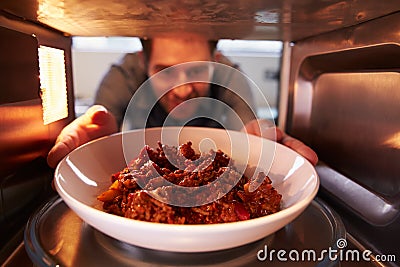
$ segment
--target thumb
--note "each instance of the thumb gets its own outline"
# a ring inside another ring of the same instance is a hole
[[[118,128],[115,118],[104,106],[96,105],[88,109],[86,113],[72,122],[63,129],[57,138],[56,143],[48,153],[47,160],[48,165],[54,169],[60,160],[77,147],[87,142],[103,136],[117,132]]]
[[[55,168],[60,160],[70,152],[75,149],[78,145],[77,145],[72,137],[68,135],[67,135],[60,141],[56,142],[56,144],[52,147],[47,156],[47,163],[51,168]]]

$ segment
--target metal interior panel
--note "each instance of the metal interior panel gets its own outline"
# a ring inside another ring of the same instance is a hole
[[[314,90],[310,122],[310,136],[313,146],[317,147],[321,158],[342,173],[367,186],[380,194],[387,196],[393,196],[400,192],[400,165],[395,163],[400,161],[400,91],[398,87],[400,83],[400,74],[395,72],[358,72],[353,73],[329,73],[320,75],[314,82]]]
[[[354,27],[309,39],[295,44],[292,49],[292,65],[289,84],[287,130],[313,147],[325,164],[321,184],[331,188],[327,188],[340,199],[348,199],[348,205],[372,224],[388,224],[399,214],[400,184],[400,148],[399,144],[400,124],[400,93],[398,86],[400,79],[400,25],[400,13],[389,16]],[[327,166],[334,171],[325,171]]]
[[[280,40],[291,41],[354,25],[392,13],[399,11],[399,5],[397,0],[387,0],[378,2],[374,0],[327,0],[323,1],[315,0],[274,0],[270,1],[256,0],[245,1],[239,0],[224,0],[182,1],[178,0],[150,1],[146,0],[130,1],[88,0],[84,1],[76,0],[8,0],[0,2],[0,8],[13,14],[21,15],[30,20],[42,23],[71,35],[96,36],[152,36],[170,31],[182,30],[191,31],[199,31],[214,39],[228,38]]]
[[[400,14],[396,13],[358,25],[295,42],[285,48],[291,53],[287,94],[281,94],[281,106],[287,105],[286,116],[279,118],[281,125],[285,125],[286,131],[308,144],[318,153],[320,161],[316,168],[321,180],[320,196],[327,200],[340,214],[344,220],[348,232],[357,237],[358,241],[371,250],[380,253],[392,253],[399,257],[397,234],[400,229],[400,100],[399,84],[400,80]]]
[[[39,87],[39,79],[38,50],[37,51],[38,44],[35,37],[8,29],[0,26],[0,35],[2,39],[0,43],[0,70],[2,74],[0,81],[0,88],[7,88],[7,93],[2,93],[0,96],[0,105],[2,104],[28,100],[38,97]],[[2,77],[8,77],[6,79]]]

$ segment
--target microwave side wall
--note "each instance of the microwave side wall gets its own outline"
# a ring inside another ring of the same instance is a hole
[[[351,234],[352,230],[365,237],[364,241],[389,252],[393,252],[397,242],[394,237],[400,229],[399,209],[400,205],[400,48],[400,13],[398,12],[354,26],[285,44],[282,72],[288,75],[281,78],[283,86],[281,92],[279,125],[285,127],[287,132],[308,144],[318,153],[320,161],[316,168],[321,180],[321,194],[330,199],[332,204],[343,210],[344,218],[350,223],[346,226]]]
[[[53,170],[48,167],[46,161],[46,155],[62,128],[75,118],[74,107],[74,99],[72,83],[71,54],[71,38],[58,31],[41,26],[9,13],[1,11],[0,16],[1,53],[0,64],[0,88],[1,92],[0,103],[0,248],[0,263],[18,245],[22,238],[22,232],[26,222],[32,212],[55,192],[51,187],[51,181],[53,177]],[[40,45],[64,50],[65,62],[65,71],[67,87],[68,117],[45,125],[43,119],[42,102],[40,94],[38,49]]]

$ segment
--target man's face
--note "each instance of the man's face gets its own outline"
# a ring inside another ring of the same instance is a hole
[[[183,37],[176,38],[172,37],[154,38],[152,45],[152,53],[148,63],[148,75],[151,76],[158,74],[151,79],[151,83],[155,94],[163,108],[169,113],[176,107],[181,104],[180,109],[185,111],[171,114],[174,118],[181,119],[187,118],[194,114],[199,106],[198,101],[189,104],[183,102],[196,97],[203,97],[209,95],[209,83],[199,82],[186,82],[189,80],[211,80],[211,70],[203,63],[194,63],[198,61],[211,61],[212,57],[207,40],[197,36]],[[184,65],[171,69],[166,68],[187,62],[193,62],[188,65]]]

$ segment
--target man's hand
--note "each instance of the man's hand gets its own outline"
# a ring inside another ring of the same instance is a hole
[[[282,130],[274,126],[272,122],[265,120],[252,120],[245,125],[242,131],[246,131],[247,133],[255,135],[281,143],[286,146],[292,149],[304,157],[309,161],[315,166],[318,161],[318,157],[316,153],[309,147],[299,140],[292,137],[283,132]]]
[[[48,165],[54,169],[60,160],[70,152],[81,145],[97,138],[117,132],[118,128],[115,118],[106,108],[100,105],[96,105],[89,108],[85,114],[77,118],[63,129],[57,138],[55,144],[48,154],[47,159]]]

